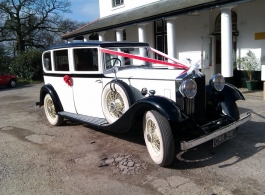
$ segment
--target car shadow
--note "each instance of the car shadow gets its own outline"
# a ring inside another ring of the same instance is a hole
[[[144,137],[143,136],[142,123],[136,123],[132,125],[132,126],[128,131],[124,133],[110,132],[111,131],[98,130],[90,127],[86,125],[83,126],[87,126],[85,127],[89,128],[102,133],[105,134],[112,136],[119,139],[125,140],[129,142],[141,145],[145,145]]]
[[[229,167],[254,155],[264,149],[265,149],[265,122],[256,122],[250,121],[239,127],[236,137],[229,140],[221,144],[216,147],[213,147],[213,142],[211,141],[205,143],[194,148],[190,149],[186,151],[179,151],[176,153],[176,157],[173,163],[169,168],[176,169],[188,169],[205,167],[218,164],[219,168]]]
[[[176,169],[188,169],[205,167],[218,164],[219,168],[222,168],[230,166],[248,158],[265,149],[265,131],[262,129],[265,129],[265,122],[260,122],[248,121],[248,122],[240,126],[238,131],[236,137],[229,140],[221,144],[214,148],[212,140],[198,146],[190,149],[186,151],[180,151],[178,142],[176,140],[176,150],[174,162],[167,168]],[[124,133],[109,132],[107,131],[94,129],[86,125],[83,125],[86,127],[102,133],[108,135],[136,144],[143,146],[145,146],[142,127],[142,123],[139,122],[133,125],[128,132]],[[255,110],[254,112],[250,109],[239,107],[240,113],[253,112],[251,113],[255,114]],[[70,122],[64,125],[77,125],[80,123]],[[146,149],[146,153],[148,156],[148,152]]]

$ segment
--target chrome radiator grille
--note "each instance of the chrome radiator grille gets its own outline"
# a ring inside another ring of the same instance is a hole
[[[184,98],[184,102],[183,107],[184,105],[184,110],[189,117],[196,121],[204,120],[206,117],[206,98],[205,81],[205,77],[204,75],[200,77],[195,77],[194,79],[197,85],[197,93],[195,97],[195,98],[192,99]]]

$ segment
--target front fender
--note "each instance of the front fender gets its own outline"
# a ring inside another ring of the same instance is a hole
[[[214,92],[215,94],[219,94],[224,96],[225,101],[232,101],[234,102],[238,100],[245,100],[245,99],[242,93],[234,86],[230,84],[226,83],[223,90],[221,91],[220,92],[215,90]],[[211,96],[213,94],[212,87],[210,85],[206,85],[206,90],[207,94]]]
[[[173,101],[164,97],[158,96],[149,96],[149,97],[139,100],[135,103],[117,120],[114,123],[110,124],[103,124],[99,126],[99,129],[118,132],[124,132],[128,131],[132,124],[134,120],[137,116],[143,116],[144,113],[149,110],[155,110],[165,117],[165,118],[171,122],[179,122],[183,121],[180,109]]]
[[[64,110],[59,98],[58,94],[57,93],[53,87],[52,85],[48,84],[47,84],[43,86],[40,91],[40,98],[39,105],[40,107],[44,105],[44,99],[46,94],[49,93],[53,101],[55,107],[56,113],[57,113]]]

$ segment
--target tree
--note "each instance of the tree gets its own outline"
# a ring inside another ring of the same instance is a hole
[[[60,36],[61,33],[63,33],[69,29],[69,25],[65,25],[65,21],[69,20],[62,17],[63,13],[69,13],[71,4],[69,0],[0,0],[0,16],[2,20],[0,22],[0,42],[16,41],[16,48],[19,53],[25,51],[26,47],[43,48],[50,44],[54,44],[56,37]],[[77,26],[72,27],[76,28]]]

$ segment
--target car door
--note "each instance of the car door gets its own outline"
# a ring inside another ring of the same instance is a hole
[[[67,77],[71,78],[70,70],[71,64],[71,56],[69,56],[69,51],[68,47],[63,49],[59,49],[52,51],[53,52],[49,51],[43,53],[43,64],[44,78],[45,84],[50,84],[55,90],[58,95],[58,96],[63,107],[64,111],[72,113],[76,113],[76,112],[73,99],[73,90],[71,84],[67,82]]]
[[[0,74],[0,85],[7,85],[9,80],[5,74],[1,73]]]
[[[102,85],[102,69],[99,65],[98,48],[73,48],[72,51],[74,64],[74,68],[73,73],[74,73],[73,80],[73,91],[75,106],[77,113],[80,114],[90,116],[103,118],[104,116],[102,112],[101,105],[101,95],[103,86]]]

